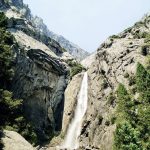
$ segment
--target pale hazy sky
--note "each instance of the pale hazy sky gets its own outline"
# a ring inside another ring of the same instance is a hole
[[[37,15],[42,18],[50,30],[58,34],[62,35],[69,40],[74,43],[78,45],[82,48],[90,52],[95,51],[100,44],[109,36],[113,34],[116,34],[127,28],[132,25],[142,17],[145,13],[150,12],[150,0],[23,0],[27,5],[28,3],[33,15]]]

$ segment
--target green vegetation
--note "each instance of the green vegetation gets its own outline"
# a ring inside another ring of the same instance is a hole
[[[145,37],[144,41],[145,43],[149,43],[150,41],[150,34],[149,33],[145,33],[144,39]]]
[[[108,96],[107,98],[107,102],[109,105],[113,105],[115,103],[116,97],[114,94],[114,93],[111,92]]]
[[[114,39],[118,39],[121,38],[117,35],[113,35],[111,36],[110,37],[110,38]]]
[[[116,118],[117,119],[115,115],[112,115],[110,120],[112,125],[113,124],[116,122]]]
[[[80,63],[70,60],[66,62],[68,63],[67,64],[71,67],[70,74],[71,79],[74,75],[75,75],[83,71],[84,70],[86,70]]]
[[[6,90],[2,90],[1,88],[0,93],[0,117],[1,119],[0,124],[0,128],[3,129],[11,130],[15,131],[19,133],[23,136],[29,141],[32,143],[37,143],[37,136],[33,128],[27,121],[23,116],[22,109],[22,100],[18,99],[13,99],[13,93]]]
[[[23,114],[22,105],[22,100],[18,99],[16,99],[13,97],[13,93],[10,91],[11,87],[11,82],[14,76],[13,63],[13,52],[11,48],[11,47],[14,43],[14,39],[12,35],[7,31],[6,30],[7,23],[8,19],[5,17],[4,13],[0,13],[0,69],[0,117],[0,130],[6,129],[9,130],[13,130],[19,133],[25,137],[26,139],[32,143],[37,143],[37,136],[32,126],[26,119]]]
[[[5,16],[3,12],[0,12],[0,27],[5,28],[6,28],[7,22],[8,20],[6,16]]]
[[[128,78],[129,77],[129,73],[126,72],[124,75],[124,78]]]
[[[116,119],[117,127],[115,133],[115,135],[114,150],[149,150],[150,148],[150,73],[139,63],[138,62],[137,67],[135,82],[137,91],[139,94],[139,98],[134,100],[133,96],[135,96],[130,94],[129,93],[124,86],[124,85],[120,84],[117,91],[117,120]],[[135,94],[134,92],[131,94]]]
[[[147,56],[149,52],[150,46],[149,42],[148,44],[146,44],[142,45],[141,49],[141,53],[143,56]]]
[[[150,37],[148,32],[141,32],[140,30],[136,30],[136,32],[134,34],[133,32],[134,38],[138,38],[139,39],[144,38],[145,40],[145,41]],[[141,25],[142,25],[142,24],[141,23]]]
[[[13,38],[9,32],[7,32],[5,28],[7,24],[7,19],[4,14],[5,13],[0,13],[0,36],[1,34],[0,39],[0,69],[1,67],[0,72],[0,82],[1,80],[0,88],[2,88],[6,89],[6,86],[7,88],[9,83],[10,85],[10,80],[12,79],[14,72],[12,68],[12,63],[13,55],[11,50],[11,46],[13,43]]]
[[[106,89],[108,86],[108,81],[107,83],[106,79],[103,80],[101,85],[102,89]]]
[[[144,43],[141,47],[141,53],[143,56],[147,56],[149,54],[150,50],[150,34],[145,32],[144,31],[142,38],[144,38]]]
[[[135,85],[136,81],[135,77],[134,76],[130,76],[128,80],[129,80],[129,86]]]
[[[150,84],[150,75],[148,71],[143,67],[143,64],[142,66],[139,62],[137,65],[136,80],[136,82],[138,89],[139,92],[146,92],[144,91],[150,90],[150,89],[146,89],[149,88]]]
[[[150,56],[149,54],[146,58],[146,66],[149,71],[150,69]]]
[[[75,75],[81,72],[82,72],[83,68],[84,69],[82,65],[78,63],[72,67],[71,70],[70,74],[71,78]]]
[[[140,136],[139,131],[138,131],[134,128],[133,128],[129,122],[124,122],[119,124],[118,123],[115,135],[115,145],[114,149],[117,150],[142,150],[142,149],[141,145],[139,141],[140,141]]]

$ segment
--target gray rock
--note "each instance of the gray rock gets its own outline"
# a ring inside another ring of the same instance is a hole
[[[2,134],[2,136],[1,140],[3,144],[4,148],[3,146],[3,150],[35,150],[31,144],[29,143],[19,134],[17,132],[4,130],[1,134]]]
[[[68,54],[70,54],[76,58],[78,60],[82,60],[88,56],[89,54],[89,53],[82,49],[78,46],[74,44],[68,40],[63,37],[64,36],[58,35],[49,30],[45,24],[44,23],[42,19],[36,16],[36,18],[35,16],[32,20],[35,26],[46,35],[58,42],[61,46],[62,47],[70,53]]]
[[[114,139],[114,132],[116,128],[116,125],[111,123],[111,118],[115,112],[116,108],[115,101],[112,105],[108,103],[107,98],[111,92],[115,92],[117,87],[120,82],[125,85],[128,90],[129,88],[129,84],[128,80],[124,76],[125,72],[129,73],[130,75],[134,75],[136,71],[136,67],[137,61],[145,65],[145,57],[140,53],[141,47],[144,43],[143,38],[139,38],[135,37],[135,32],[138,26],[136,25],[129,29],[114,38],[110,37],[98,48],[95,61],[93,62],[88,71],[89,81],[89,96],[88,107],[86,115],[84,121],[80,138],[80,145],[83,150],[87,147],[90,149],[110,150],[113,149]],[[140,26],[140,32],[148,32],[147,26],[146,28],[144,24]],[[104,79],[107,83],[107,87],[102,87]]]
[[[25,55],[21,52],[17,55],[16,60],[16,66],[15,70],[16,74],[13,81],[13,87],[12,87],[14,94],[15,92],[15,97],[23,99],[24,109],[26,117],[32,122],[38,131],[38,132],[41,137],[42,138],[46,137],[46,135],[50,136],[55,131],[57,131],[61,129],[61,124],[62,120],[64,97],[64,93],[66,86],[66,77],[67,71],[64,64],[48,55],[42,51],[40,50],[36,50],[32,49],[27,52],[27,55]]]

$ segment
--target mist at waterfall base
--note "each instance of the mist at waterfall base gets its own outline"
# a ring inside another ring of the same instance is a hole
[[[75,110],[75,114],[73,119],[70,125],[69,126],[65,140],[62,146],[61,147],[62,149],[66,149],[73,150],[78,148],[79,146],[79,142],[78,138],[80,134],[82,125],[82,120],[85,114],[87,109],[88,93],[88,76],[86,71],[84,74],[84,75],[81,86],[80,91],[78,97],[77,105]]]

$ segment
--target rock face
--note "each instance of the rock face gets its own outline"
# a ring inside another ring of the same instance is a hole
[[[76,58],[76,59],[80,61],[84,59],[89,55],[90,55],[88,52],[82,49],[77,45],[64,38],[63,36],[57,35],[51,32],[50,32],[49,36],[53,39],[55,40],[59,43],[60,43],[61,46],[69,52],[69,54],[70,54]]]
[[[34,21],[27,6],[23,5],[21,0],[14,0],[8,1],[0,0],[0,7],[10,19],[8,23],[8,29],[14,36],[17,42],[11,47],[14,51],[14,61],[15,59],[14,67],[16,74],[13,81],[12,88],[15,97],[23,99],[24,112],[27,118],[33,123],[41,138],[42,139],[48,139],[48,137],[53,136],[54,131],[61,131],[63,137],[74,114],[74,110],[77,100],[77,96],[79,91],[82,78],[81,73],[74,77],[67,87],[68,81],[67,74],[68,76],[68,66],[65,62],[72,57],[66,52],[64,53],[64,47],[77,58],[82,59],[86,55],[75,46],[61,36],[57,36],[49,31],[44,25],[42,21],[37,18]],[[84,118],[80,138],[80,149],[87,149],[94,150],[98,149],[103,150],[111,150],[114,142],[113,137],[116,126],[112,119],[116,109],[116,103],[115,99],[108,100],[111,92],[115,92],[119,82],[122,83],[129,89],[129,82],[125,77],[126,72],[131,76],[135,75],[135,71],[137,62],[144,64],[145,56],[150,53],[149,47],[146,47],[145,43],[145,39],[150,30],[150,16],[148,15],[132,27],[117,35],[109,37],[98,49],[91,62],[88,71],[89,84],[88,93],[88,107],[87,112]],[[21,148],[16,140],[12,138],[15,142],[16,148],[13,149]],[[10,134],[15,136],[13,131],[12,133],[5,131],[6,137]],[[26,143],[28,148],[31,146]],[[144,49],[141,48],[144,44]],[[12,145],[12,142],[7,139]],[[36,27],[34,22],[38,25]],[[86,64],[87,60],[83,63]]]
[[[94,61],[95,61],[96,53],[95,51],[94,53],[90,55],[81,61],[81,63],[85,68],[89,68]]]
[[[53,150],[57,149],[56,147],[61,145],[63,143],[65,136],[66,135],[69,124],[73,118],[74,117],[74,113],[76,106],[78,98],[78,96],[80,89],[81,84],[83,76],[83,73],[81,73],[76,75],[75,75],[68,85],[65,91],[65,100],[64,104],[63,121],[62,128],[61,132],[59,136],[53,138],[48,147],[48,150]]]
[[[33,18],[33,21],[36,27],[45,34],[59,43],[61,46],[62,47],[70,53],[68,54],[70,54],[76,58],[76,59],[80,61],[81,60],[82,60],[88,56],[89,54],[89,53],[82,49],[78,46],[66,39],[63,36],[59,35],[58,35],[49,30],[45,24],[44,24],[42,19],[36,16],[36,17]]]
[[[149,34],[150,25],[149,20],[150,16],[145,16],[141,21],[137,23],[132,27],[128,29],[116,36],[111,36],[98,48],[95,60],[91,66],[88,71],[89,81],[89,96],[88,107],[86,115],[84,121],[80,138],[80,149],[85,149],[87,148],[93,150],[97,149],[104,150],[109,150],[113,149],[113,136],[116,126],[113,122],[112,119],[115,113],[116,106],[115,99],[111,99],[109,102],[109,97],[111,92],[115,92],[117,87],[120,82],[125,85],[128,90],[129,88],[129,80],[124,76],[127,72],[131,77],[135,74],[137,61],[144,64],[145,58],[148,52],[148,49],[145,56],[142,53],[142,46],[146,44],[144,42],[147,37],[142,34]]]
[[[53,136],[55,131],[60,131],[62,126],[62,122],[64,103],[64,95],[65,89],[67,85],[68,79],[68,67],[65,61],[62,57],[63,53],[63,49],[59,44],[59,43],[48,37],[42,33],[32,24],[30,11],[27,6],[23,4],[22,0],[13,0],[9,1],[4,1],[0,2],[0,4],[3,3],[3,7],[0,8],[6,15],[9,19],[7,28],[15,38],[15,43],[12,47],[14,54],[14,64],[15,76],[13,80],[12,86],[12,90],[14,94],[14,97],[23,99],[23,109],[26,117],[34,126],[38,133],[41,140],[45,140]],[[69,55],[66,59],[68,59]]]
[[[78,60],[82,60],[83,59],[89,55],[89,53],[85,51],[78,46],[69,41],[62,36],[56,34],[49,30],[41,18],[37,17],[38,16],[33,17],[30,10],[27,5],[23,3],[23,0],[10,0],[8,1],[4,0],[0,0],[0,9],[6,13],[7,17],[12,18],[10,17],[25,19],[23,20],[29,22],[27,23],[28,27],[32,28],[33,29],[34,27],[35,32],[39,33],[39,31],[42,35],[42,37],[41,39],[41,35],[37,34],[36,40],[37,38],[40,42],[41,41],[47,45],[51,45],[51,49],[55,48],[56,51],[59,50],[67,51],[68,53]],[[21,29],[25,31],[25,26]],[[27,34],[31,33],[33,37],[32,31]],[[49,42],[53,43],[54,44],[49,44]],[[46,36],[43,37],[43,34],[44,35]],[[60,48],[61,46],[63,48]],[[18,27],[20,27],[19,25]],[[58,46],[59,48],[57,48]],[[29,31],[29,28],[28,29]]]
[[[66,133],[68,126],[72,119],[74,115],[74,113],[76,106],[78,98],[78,96],[80,89],[81,84],[83,76],[82,72],[81,74],[79,74],[73,77],[73,78],[69,84],[68,85],[66,90],[65,91],[65,101],[64,110],[63,121],[62,132],[63,134]]]
[[[17,54],[16,61],[16,69],[15,67],[16,75],[13,81],[13,90],[15,94],[15,97],[23,98],[24,102],[24,107],[25,113],[29,120],[31,120],[38,131],[39,134],[44,136],[47,134],[52,134],[52,132],[57,131],[61,129],[61,124],[63,112],[64,100],[64,92],[67,84],[66,81],[66,77],[67,71],[64,65],[47,54],[40,50],[36,49],[30,49],[32,50],[28,50],[26,55],[22,55],[22,52]]]
[[[104,150],[109,150],[113,149],[114,139],[114,133],[116,126],[114,122],[113,123],[113,118],[115,114],[116,108],[116,99],[114,98],[109,99],[111,93],[115,93],[117,87],[120,82],[125,85],[127,89],[131,88],[129,81],[125,76],[126,73],[128,73],[130,77],[134,76],[136,71],[137,61],[144,65],[146,56],[149,54],[149,48],[147,48],[145,43],[147,35],[149,35],[150,23],[149,21],[150,17],[148,14],[139,22],[138,22],[132,27],[117,35],[112,36],[107,39],[98,49],[95,55],[95,59],[91,65],[88,70],[88,79],[89,83],[88,94],[88,108],[82,125],[82,129],[80,137],[80,149],[84,149],[97,150],[95,149]],[[73,90],[74,84],[70,84],[67,88],[65,97],[70,99],[65,106],[63,126],[63,130],[65,133],[67,125],[69,125],[72,112],[71,110],[76,102],[76,97],[69,98],[71,91]],[[78,83],[78,78],[74,78],[72,83]],[[145,48],[143,50],[143,44]]]
[[[3,146],[3,150],[35,150],[32,145],[25,140],[21,135],[13,131],[10,131],[4,130],[2,134],[1,132],[2,136],[2,138],[1,138],[4,148]]]

